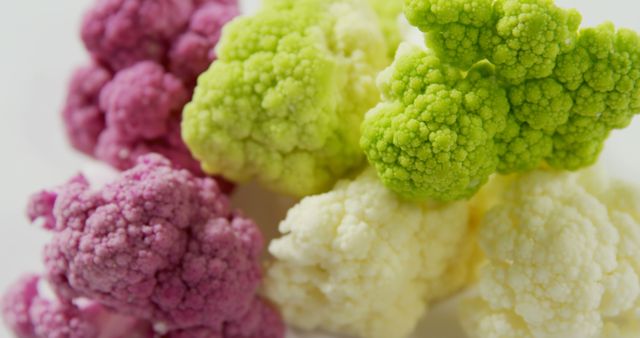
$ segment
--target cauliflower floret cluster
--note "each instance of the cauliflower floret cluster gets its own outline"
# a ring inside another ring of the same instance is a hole
[[[439,57],[458,68],[467,69],[485,58],[496,65],[498,75],[508,83],[518,84],[528,79],[543,78],[552,75],[558,55],[573,48],[577,39],[577,33],[581,20],[580,14],[574,10],[564,10],[556,6],[552,0],[406,0],[405,14],[410,22],[424,32],[429,47],[435,51]]]
[[[478,190],[495,170],[498,163],[497,151],[494,140],[497,133],[506,128],[509,106],[505,91],[491,74],[491,68],[484,63],[474,68],[465,76],[458,70],[444,63],[437,57],[417,47],[404,44],[400,48],[395,64],[380,75],[379,81],[385,100],[368,113],[363,127],[362,146],[367,152],[369,160],[375,164],[383,181],[390,187],[404,196],[416,199],[426,196],[437,196],[446,195],[447,199],[454,200],[469,196]]]
[[[132,167],[139,156],[152,152],[163,154],[177,166],[201,175],[200,164],[191,156],[180,135],[181,110],[189,99],[198,75],[207,69],[216,56],[214,50],[223,25],[238,14],[237,2],[233,0],[98,0],[86,14],[82,27],[82,38],[93,59],[90,65],[78,69],[72,77],[63,116],[68,136],[73,146],[80,151],[104,161],[121,170]]]
[[[480,244],[489,261],[481,273],[478,296],[466,301],[462,309],[463,322],[470,337],[510,338],[575,337],[587,338],[636,336],[640,311],[640,191],[624,182],[610,180],[592,170],[576,174],[538,171],[522,176],[515,180],[504,195],[502,203],[487,214],[480,230]]]
[[[358,144],[360,123],[365,112],[376,104],[380,95],[375,85],[375,75],[390,62],[385,52],[389,47],[376,14],[365,0],[284,0],[265,2],[260,12],[253,16],[239,18],[226,26],[217,49],[218,58],[200,78],[193,99],[183,110],[182,135],[192,153],[201,161],[203,170],[210,174],[219,174],[234,181],[242,182],[254,179],[273,190],[295,196],[303,196],[328,190],[341,177],[362,164],[363,156]]]
[[[368,169],[354,180],[341,181],[328,193],[305,198],[291,210],[280,226],[283,237],[272,242],[268,250],[276,259],[268,269],[265,290],[266,295],[278,305],[289,323],[305,329],[320,329],[338,333],[373,338],[404,337],[412,331],[425,310],[428,302],[446,296],[468,282],[472,274],[474,245],[473,238],[474,227],[470,221],[470,209],[467,202],[458,202],[446,205],[438,204],[404,202],[383,186],[372,169]]]
[[[635,32],[624,29],[616,30],[611,23],[578,31],[581,16],[575,11],[558,9],[551,0],[478,0],[472,1],[406,0],[405,13],[409,21],[426,33],[429,51],[407,46],[399,48],[394,64],[382,73],[378,80],[383,99],[364,119],[361,144],[370,162],[374,165],[385,184],[405,197],[415,199],[431,198],[444,201],[467,198],[473,195],[494,172],[505,174],[532,170],[545,163],[557,169],[577,170],[595,163],[606,139],[612,130],[626,127],[640,108],[640,37]]]
[[[77,176],[60,188],[35,195],[29,207],[29,216],[34,220],[42,217],[44,226],[55,234],[45,249],[46,276],[56,292],[64,299],[87,298],[126,314],[162,325],[169,330],[169,337],[185,337],[184,332],[207,332],[210,337],[217,335],[227,338],[276,337],[283,336],[283,326],[276,311],[255,297],[261,277],[260,255],[264,245],[261,235],[255,223],[230,209],[227,197],[222,194],[215,180],[196,177],[187,171],[174,169],[168,160],[156,154],[139,157],[137,165],[100,189],[93,189],[83,175]]]
[[[97,303],[89,301],[75,303],[61,300],[41,294],[39,289],[44,282],[38,275],[26,275],[9,287],[2,300],[2,312],[5,322],[18,338],[149,338],[153,338],[153,331],[150,323],[142,320],[116,314]]]

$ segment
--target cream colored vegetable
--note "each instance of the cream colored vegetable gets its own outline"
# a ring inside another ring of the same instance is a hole
[[[383,186],[370,168],[354,181],[341,181],[331,192],[306,198],[291,210],[280,226],[283,237],[271,243],[269,252],[278,259],[267,271],[266,293],[281,309],[288,323],[304,329],[320,329],[332,332],[371,338],[390,338],[407,336],[425,311],[428,301],[450,294],[470,280],[474,266],[474,252],[473,229],[470,203],[434,204],[405,202]]]
[[[463,303],[460,315],[469,337],[480,338],[596,338],[639,337],[640,281],[640,191],[622,182],[610,180],[602,174],[592,170],[575,174],[538,171],[519,177],[505,193],[504,202],[486,215],[480,231],[480,245],[489,260],[480,277],[478,296]]]

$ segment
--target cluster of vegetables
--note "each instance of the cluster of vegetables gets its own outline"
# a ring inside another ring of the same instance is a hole
[[[640,109],[640,35],[608,24],[580,29],[580,14],[559,8],[550,0],[266,0],[256,15],[240,17],[234,0],[98,0],[85,19],[81,33],[93,62],[74,74],[63,116],[71,143],[77,149],[123,171],[100,183],[81,173],[61,186],[34,194],[27,215],[53,234],[44,251],[45,274],[24,276],[3,296],[2,309],[6,324],[21,338],[283,338],[286,323],[295,327],[367,338],[404,338],[412,332],[430,304],[471,286],[474,290],[460,304],[460,321],[471,338],[549,337],[618,338],[640,336],[640,190],[592,168],[611,130],[625,128]],[[256,181],[273,192],[301,198],[279,225],[281,237],[270,241],[267,262],[262,262],[264,241],[257,224],[230,204],[233,185]],[[426,46],[403,42],[401,15],[425,34]]]

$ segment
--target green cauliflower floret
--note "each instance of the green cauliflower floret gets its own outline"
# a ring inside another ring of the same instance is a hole
[[[453,65],[467,69],[477,62],[485,58],[481,49],[479,39],[482,32],[490,29],[491,24],[494,20],[493,15],[493,0],[405,0],[405,14],[410,23],[426,33],[427,44],[439,57]]]
[[[565,124],[569,118],[570,112],[573,105],[573,101],[571,95],[563,86],[553,79],[547,78],[539,80],[532,80],[520,85],[509,88],[509,97],[512,108],[512,112],[518,120],[528,123],[532,128],[549,131],[553,131],[559,126]]]
[[[540,166],[541,161],[553,151],[553,142],[550,134],[542,130],[533,129],[525,122],[517,120],[513,115],[509,115],[508,119],[507,126],[502,132],[497,135],[496,142],[499,157],[498,172],[505,174],[532,170]]]
[[[640,37],[633,31],[621,29],[616,32],[615,27],[610,22],[597,27],[584,29],[580,32],[580,36],[576,49],[560,57],[560,61],[554,72],[555,78],[569,90],[574,101],[569,122],[558,129],[553,137],[554,141],[554,153],[546,159],[553,167],[574,170],[595,163],[611,130],[624,128],[630,123],[634,115],[640,111]]]
[[[529,79],[543,78],[552,74],[558,55],[562,52],[573,48],[581,18],[576,10],[564,10],[555,6],[552,0],[406,0],[405,13],[409,21],[425,33],[428,44],[440,57],[461,68],[469,68],[478,61],[485,59],[496,65],[497,74],[506,82],[517,84]]]
[[[390,62],[385,52],[387,44],[375,13],[365,0],[272,0],[266,2],[262,10],[254,16],[238,18],[226,26],[217,48],[218,60],[199,78],[192,102],[185,107],[182,125],[182,135],[189,148],[207,173],[222,175],[238,183],[255,179],[273,190],[296,196],[302,196],[325,191],[349,171],[360,166],[363,158],[358,143],[358,130],[364,113],[378,101],[379,93],[375,85],[375,75]]]
[[[622,29],[616,31],[611,23],[579,31],[567,51],[560,49],[551,73],[541,78],[529,78],[517,84],[505,78],[504,65],[492,63],[491,59],[476,63],[470,69],[445,63],[438,50],[432,54],[403,46],[393,65],[378,77],[384,100],[365,117],[361,143],[369,160],[387,186],[407,198],[430,198],[438,200],[452,200],[471,197],[493,172],[504,174],[529,171],[546,164],[557,169],[577,170],[595,163],[611,130],[625,128],[640,110],[640,37],[633,31]],[[416,1],[408,3],[428,5],[429,12],[414,6],[404,10],[422,12],[422,27],[434,27],[459,16],[444,16],[445,8],[456,8],[456,2]],[[471,109],[467,102],[470,95],[478,95],[481,105]],[[491,94],[476,94],[484,90]]]
[[[468,196],[476,192],[496,169],[498,162],[497,151],[492,138],[504,128],[509,107],[505,92],[493,77],[491,66],[480,64],[465,76],[458,70],[444,63],[435,55],[404,43],[399,50],[394,64],[379,76],[379,81],[384,101],[367,114],[363,127],[362,145],[370,161],[376,168],[383,182],[395,191],[408,198],[417,199],[434,196],[441,200],[454,200]]]
[[[571,91],[575,102],[571,113],[596,118],[598,122],[606,125],[608,129],[619,128],[624,128],[630,123],[632,118],[640,109],[640,38],[635,32],[625,29],[621,29],[616,32],[614,25],[609,22],[595,28],[588,28],[581,31],[577,47],[571,52],[561,56],[560,62],[555,71],[555,77]]]
[[[547,162],[554,168],[575,170],[592,165],[596,162],[610,131],[604,124],[599,122],[596,118],[585,116],[573,115],[567,124],[560,127],[553,137],[553,153],[547,158]]]
[[[497,0],[494,4],[494,16],[497,20],[492,30],[486,32],[487,36],[480,40],[481,46],[485,52],[486,57],[495,64],[499,75],[507,82],[517,84],[529,79],[537,79],[546,77],[551,75],[556,64],[556,60],[560,53],[571,49],[575,43],[581,19],[580,14],[574,10],[564,10],[556,7],[553,0]]]
[[[400,31],[399,19],[403,9],[403,0],[367,0],[373,9],[374,9],[378,16],[380,24],[387,41],[389,58],[392,59],[396,52],[397,48],[403,39],[401,29]]]

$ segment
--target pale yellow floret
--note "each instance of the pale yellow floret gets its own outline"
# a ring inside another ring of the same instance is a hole
[[[507,190],[501,204],[487,214],[482,224],[479,237],[480,245],[488,260],[480,276],[479,295],[464,302],[461,308],[462,323],[471,338],[612,338],[639,337],[640,273],[640,190],[621,182],[608,179],[604,174],[594,169],[577,173],[565,173],[538,171],[518,177]]]
[[[306,198],[291,210],[280,226],[283,237],[272,242],[269,249],[276,260],[267,271],[265,292],[281,309],[285,318],[290,324],[305,329],[317,329],[369,338],[386,338],[403,337],[409,334],[425,311],[428,301],[446,296],[467,283],[474,268],[471,257],[474,253],[473,228],[470,223],[470,208],[467,202],[445,204],[405,202],[383,186],[373,170],[369,169],[354,180],[342,180],[331,192]]]

